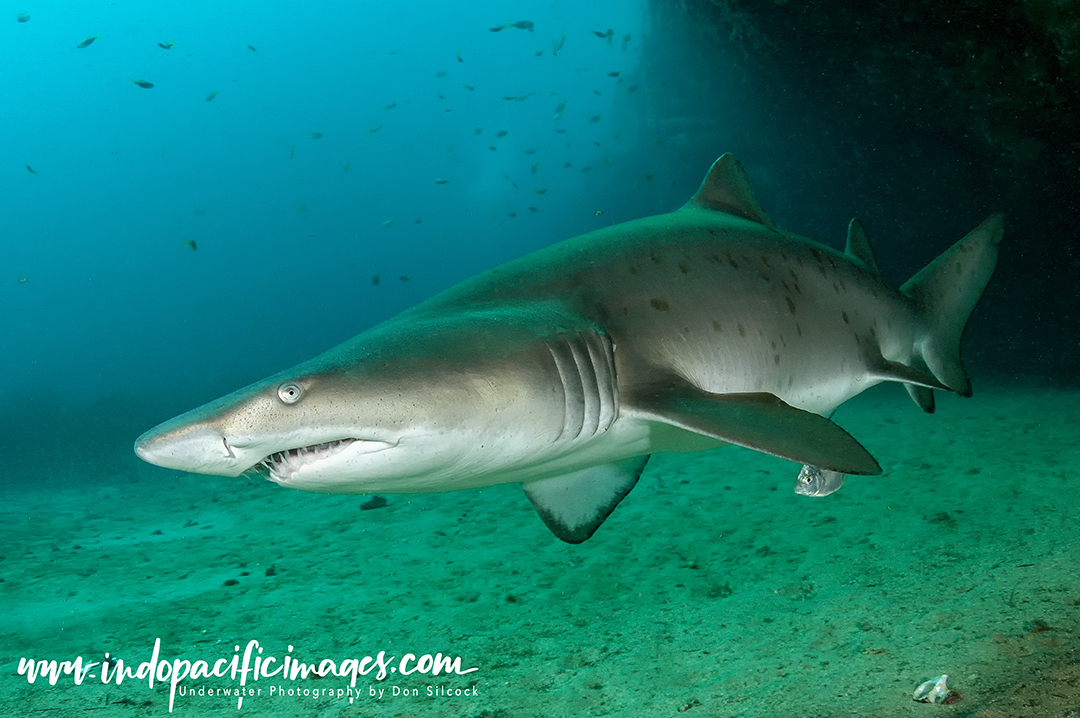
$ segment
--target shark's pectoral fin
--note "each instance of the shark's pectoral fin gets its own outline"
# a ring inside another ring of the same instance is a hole
[[[879,474],[882,469],[871,454],[843,429],[822,416],[790,406],[771,393],[739,393],[717,394],[707,392],[673,375],[667,382],[635,391],[625,402],[637,415],[723,441],[801,463],[846,474]]]
[[[544,523],[560,539],[569,543],[580,543],[590,538],[597,529],[635,485],[650,456],[646,455],[592,467],[567,474],[528,482],[521,485]]]

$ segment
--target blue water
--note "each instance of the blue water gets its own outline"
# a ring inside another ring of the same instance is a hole
[[[0,22],[4,186],[0,218],[6,251],[0,293],[4,373],[17,379],[9,403],[85,405],[120,392],[181,409],[180,403],[206,399],[306,358],[484,267],[588,229],[678,206],[711,159],[698,157],[642,186],[658,156],[643,139],[640,77],[645,5],[613,1],[580,3],[347,3],[67,3],[62,9],[28,3],[29,22]],[[532,31],[493,27],[526,19],[536,23]],[[613,43],[592,35],[614,27]],[[75,46],[94,34],[101,37],[82,50]]]

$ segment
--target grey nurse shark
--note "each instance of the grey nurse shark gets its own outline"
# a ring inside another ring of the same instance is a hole
[[[319,356],[163,423],[140,437],[134,447],[139,458],[163,467],[224,477],[256,472],[285,487],[327,493],[402,493],[447,491],[519,482],[545,523],[561,540],[586,541],[634,486],[651,453],[696,451],[733,443],[835,474],[880,474],[880,465],[853,437],[823,415],[879,381],[903,382],[919,407],[933,412],[935,388],[970,397],[971,387],[960,360],[960,340],[969,316],[994,271],[1003,222],[1000,214],[989,218],[897,290],[883,281],[859,221],[851,220],[844,253],[779,229],[762,209],[736,159],[728,153],[716,160],[695,196],[673,213],[635,220],[566,240],[479,274],[360,334]]]

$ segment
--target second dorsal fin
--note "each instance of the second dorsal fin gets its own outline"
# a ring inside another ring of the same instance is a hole
[[[849,224],[845,254],[856,259],[874,274],[880,275],[880,271],[876,262],[872,249],[865,231],[857,218],[853,218]]]

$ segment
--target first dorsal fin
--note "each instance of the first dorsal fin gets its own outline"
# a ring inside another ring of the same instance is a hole
[[[731,214],[763,225],[774,230],[779,229],[760,205],[738,160],[731,153],[725,153],[713,164],[695,195],[690,199],[687,205]]]
[[[869,270],[875,274],[880,275],[880,270],[877,264],[868,238],[863,227],[857,218],[853,218],[849,223],[845,255],[858,260]]]

